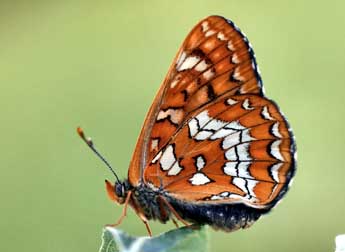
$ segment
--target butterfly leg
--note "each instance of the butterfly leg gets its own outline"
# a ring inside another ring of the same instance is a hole
[[[164,206],[165,205],[167,204],[162,200],[162,197],[158,197],[157,202],[158,200],[159,206],[161,217],[161,219],[164,221],[169,219],[168,213],[167,212]],[[176,227],[177,228],[179,228],[177,221],[173,218],[171,218],[172,221]]]
[[[145,225],[147,230],[150,237],[152,237],[152,232],[147,220],[142,220]]]
[[[177,228],[179,228],[179,226],[177,222],[173,217],[172,220],[172,221],[176,227]]]
[[[132,191],[129,191],[126,197],[125,203],[123,204],[125,204],[121,215],[117,222],[114,224],[108,224],[107,226],[115,227],[121,224],[124,218],[126,217],[127,213],[127,209],[129,202],[129,201],[131,197]]]
[[[131,207],[132,207],[139,218],[141,219],[145,226],[150,237],[152,237],[152,232],[147,219],[142,211],[140,211],[140,209],[136,203],[136,202],[132,200],[130,203]]]
[[[182,222],[185,226],[191,226],[191,224],[190,224],[183,219],[176,211],[173,207],[164,197],[160,196],[159,197],[169,209],[178,220]]]
[[[135,205],[134,204],[134,209],[139,218],[142,220],[147,230],[150,237],[152,237],[152,232],[150,227],[148,223],[148,221],[144,215],[139,211],[137,209]]]

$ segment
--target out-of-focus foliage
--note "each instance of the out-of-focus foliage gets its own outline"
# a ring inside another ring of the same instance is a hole
[[[286,197],[269,215],[261,219],[249,229],[232,233],[217,232],[210,229],[210,246],[212,251],[266,251],[311,251],[315,252],[334,251],[334,236],[345,232],[345,198],[341,195],[344,191],[345,163],[344,155],[345,141],[344,71],[345,67],[345,0],[318,1],[306,0],[277,0],[245,1],[241,0],[137,1],[112,0],[96,1],[80,0],[40,1],[0,0],[0,137],[0,178],[0,251],[45,251],[54,252],[97,251],[99,247],[99,231],[106,224],[116,222],[123,208],[109,201],[104,190],[104,178],[112,179],[112,175],[76,135],[75,128],[81,125],[123,179],[127,176],[128,164],[145,115],[162,80],[178,48],[189,31],[199,20],[209,15],[218,14],[233,20],[249,38],[257,57],[267,95],[278,103],[291,124],[296,136],[298,151],[298,168],[294,183]],[[134,213],[130,212],[119,228],[135,236],[147,235],[145,227]],[[150,221],[154,235],[175,228],[172,224],[164,225]]]

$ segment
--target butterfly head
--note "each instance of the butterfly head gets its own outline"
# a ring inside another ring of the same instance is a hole
[[[107,194],[111,200],[120,204],[122,204],[124,203],[129,190],[130,190],[129,185],[127,181],[122,182],[120,181],[116,181],[113,186],[108,180],[105,180]]]

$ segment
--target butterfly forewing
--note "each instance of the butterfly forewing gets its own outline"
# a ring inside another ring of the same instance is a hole
[[[170,194],[179,199],[198,202],[217,202],[221,201],[232,202],[241,202],[254,207],[263,208],[272,206],[284,193],[294,171],[294,144],[287,123],[277,107],[272,101],[258,95],[224,95],[215,102],[205,106],[190,114],[188,120],[175,135],[171,137],[166,146],[157,153],[144,171],[144,181],[158,188],[162,187]]]
[[[193,28],[182,45],[170,68],[168,73],[153,103],[147,116],[134,153],[129,171],[129,180],[132,185],[137,185],[143,176],[143,171],[155,157],[177,132],[180,136],[185,130],[183,126],[191,117],[194,112],[218,99],[221,95],[250,94],[262,95],[261,80],[257,68],[254,54],[246,38],[232,22],[217,16],[212,16],[203,20]]]

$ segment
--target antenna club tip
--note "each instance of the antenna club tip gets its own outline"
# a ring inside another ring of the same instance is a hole
[[[77,127],[77,131],[78,135],[82,138],[85,138],[83,129],[81,127]]]
[[[86,145],[92,146],[93,144],[93,143],[90,137],[86,137],[82,128],[81,127],[77,127],[77,132],[80,137],[88,144]]]

